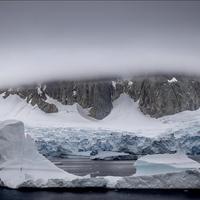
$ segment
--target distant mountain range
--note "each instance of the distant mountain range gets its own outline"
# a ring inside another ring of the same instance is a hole
[[[116,78],[101,80],[63,81],[57,81],[32,85],[18,87],[16,88],[2,89],[0,92],[5,99],[10,95],[16,94],[20,97],[24,99],[33,106],[37,105],[41,110],[47,113],[53,113],[58,112],[57,106],[51,102],[48,102],[48,96],[60,102],[65,105],[70,105],[77,103],[84,108],[88,108],[90,116],[97,119],[103,119],[110,113],[113,107],[112,102],[118,98],[123,93],[128,94],[135,102],[138,101],[139,108],[143,114],[144,113],[156,118],[177,113],[186,110],[197,110],[200,106],[200,77],[181,75],[159,75],[152,75],[136,76],[130,79],[124,79]]]

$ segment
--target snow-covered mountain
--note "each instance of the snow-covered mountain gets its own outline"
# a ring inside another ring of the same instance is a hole
[[[138,106],[141,112],[146,115],[149,115],[156,118],[177,113],[186,110],[197,110],[200,106],[200,77],[177,75],[147,75],[145,76],[139,76],[131,78],[127,80],[121,79],[93,80],[81,81],[61,81],[45,83],[37,85],[22,86],[17,88],[4,89],[0,91],[6,99],[9,95],[16,94],[21,98],[25,99],[27,103],[33,106],[37,106],[41,110],[47,113],[54,113],[58,112],[58,106],[53,102],[48,101],[49,97],[56,100],[64,105],[70,105],[79,104],[82,108],[87,109],[90,116],[96,119],[103,119],[111,113],[113,106],[113,101],[117,99],[120,95],[124,93],[128,95],[136,102],[138,102]]]
[[[0,97],[0,120],[11,119],[18,119],[24,121],[26,126],[26,132],[30,134],[36,141],[39,150],[43,155],[56,157],[65,156],[72,154],[81,154],[88,155],[92,152],[107,151],[111,151],[126,152],[136,154],[169,153],[179,151],[183,151],[192,155],[200,153],[200,110],[192,111],[186,111],[157,119],[151,117],[143,114],[139,109],[138,104],[126,94],[121,94],[120,97],[113,102],[113,108],[110,114],[102,120],[95,120],[87,115],[88,110],[83,109],[79,104],[70,105],[63,105],[56,100],[48,98],[48,102],[53,102],[58,108],[58,113],[45,113],[36,106],[34,107],[29,104],[23,99],[16,95],[11,95],[6,98]]]
[[[102,120],[96,120],[88,115],[88,109],[83,109],[80,105],[76,103],[72,105],[63,105],[59,102],[49,97],[46,101],[54,104],[58,108],[58,112],[54,113],[45,113],[38,108],[38,106],[32,106],[19,96],[15,94],[16,95],[10,95],[5,99],[2,94],[0,97],[0,110],[1,108],[0,118],[1,120],[10,119],[15,119],[22,120],[26,125],[34,127],[58,127],[95,128],[95,129],[100,128],[115,130],[133,131],[142,129],[143,130],[149,130],[153,129],[155,133],[155,129],[158,128],[159,130],[169,128],[166,124],[159,120],[155,119],[143,114],[139,109],[138,104],[126,94],[121,94],[119,98],[113,101],[113,108],[110,114]]]
[[[44,155],[53,156],[67,155],[68,153],[79,154],[82,152],[103,151],[113,151],[128,152],[136,154],[163,153],[175,152],[179,150],[184,151],[189,154],[200,154],[200,110],[198,109],[200,100],[200,83],[199,79],[192,77],[178,76],[170,78],[166,76],[149,76],[145,78],[138,77],[133,80],[117,80],[101,81],[79,82],[61,82],[51,83],[5,90],[1,90],[0,101],[0,120],[13,119],[22,120],[25,124],[26,130],[36,141],[39,149]],[[95,119],[99,116],[104,116],[103,119]]]

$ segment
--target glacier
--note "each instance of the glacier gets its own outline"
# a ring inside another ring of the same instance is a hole
[[[39,152],[48,157],[66,157],[71,154],[76,155],[80,155],[85,152],[89,154],[93,152],[97,152],[108,151],[130,153],[130,154],[141,155],[160,153],[173,153],[179,151],[184,152],[190,155],[200,155],[200,132],[198,131],[198,127],[194,127],[183,130],[185,131],[180,130],[175,133],[170,133],[163,136],[150,138],[143,136],[138,136],[137,133],[127,132],[120,132],[100,129],[98,130],[88,129],[64,128],[60,128],[26,127],[25,129],[26,133],[30,134],[34,139],[38,148]]]
[[[125,94],[121,94],[119,98],[113,102],[113,108],[110,114],[102,120],[95,120],[87,115],[87,111],[77,104],[71,105],[63,105],[54,99],[48,97],[47,101],[55,104],[58,108],[59,113],[43,113],[37,106],[33,107],[23,99],[16,95],[10,95],[5,100],[4,94],[0,94],[0,120],[12,119],[24,121],[25,127],[25,132],[29,134],[36,142],[39,152],[46,156],[61,157],[65,157],[70,154],[79,154],[83,152],[91,153],[95,151],[110,151],[137,154],[172,153],[180,150],[191,155],[200,155],[200,109],[195,111],[186,111],[169,116],[162,117],[158,119],[154,119],[141,113],[138,107],[138,103]]]

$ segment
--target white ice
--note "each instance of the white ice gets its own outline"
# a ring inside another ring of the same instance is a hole
[[[179,172],[184,171],[190,169],[199,169],[200,167],[200,163],[197,162],[191,159],[186,155],[182,153],[177,153],[173,154],[161,154],[147,155],[140,158],[134,164],[136,168],[136,173],[134,176],[152,175],[159,174],[164,174],[174,172]]]
[[[24,126],[22,122],[18,121],[11,120],[9,121],[5,121],[0,123],[0,180],[8,187],[13,188],[17,188],[18,186],[26,181],[37,181],[38,185],[47,184],[49,179],[63,179],[67,181],[70,181],[78,177],[68,173],[58,168],[52,163],[40,154],[38,152],[34,145],[34,143],[30,136],[24,134]]]
[[[105,151],[101,151],[103,152],[98,152],[98,154],[90,157],[90,159],[97,159],[104,160],[108,159],[112,157],[122,156],[126,156],[130,155],[127,153],[119,152]]]
[[[16,95],[11,95],[4,99],[2,93],[0,96],[0,120],[13,119],[24,121],[25,125],[36,127],[67,127],[90,128],[97,129],[101,128],[115,130],[131,131],[140,130],[146,130],[147,135],[150,132],[149,136],[154,136],[166,129],[168,125],[158,120],[154,119],[149,116],[145,116],[138,108],[138,104],[126,94],[122,94],[118,99],[113,102],[113,108],[111,112],[105,119],[101,120],[96,120],[88,116],[89,109],[83,109],[80,105],[76,103],[72,105],[63,105],[57,101],[49,97],[48,96],[46,102],[55,104],[58,109],[58,113],[45,113],[39,109],[37,105],[33,107],[29,104],[23,99]]]

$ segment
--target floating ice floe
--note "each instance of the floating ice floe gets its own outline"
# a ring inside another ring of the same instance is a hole
[[[200,163],[197,162],[191,159],[186,155],[182,153],[176,153],[174,154],[161,154],[147,155],[140,158],[135,162],[136,172],[137,173],[133,176],[155,175],[158,174],[163,174],[175,172],[181,172],[187,170],[196,169],[200,169]]]
[[[137,158],[137,156],[126,153],[120,152],[104,151],[100,152],[99,151],[96,155],[92,156],[90,156],[90,159],[93,160],[136,160]]]

